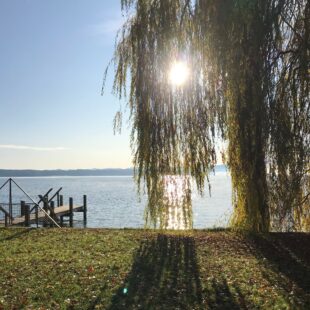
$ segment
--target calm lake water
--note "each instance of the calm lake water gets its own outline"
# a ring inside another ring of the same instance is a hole
[[[39,177],[13,178],[36,202],[38,199],[38,195],[43,194],[50,188],[56,189],[63,187],[62,193],[64,196],[64,204],[67,204],[69,196],[74,198],[74,204],[78,205],[82,205],[82,197],[85,193],[88,198],[88,216],[87,227],[97,228],[102,227],[121,228],[125,227],[140,228],[144,226],[144,207],[146,203],[146,197],[142,196],[139,202],[133,178],[129,176],[115,176],[111,177],[105,176],[95,177]],[[232,211],[231,200],[231,181],[228,173],[221,171],[210,177],[211,183],[211,198],[207,188],[204,197],[199,196],[194,188],[192,198],[193,204],[194,224],[194,228],[202,228],[221,227],[226,226]],[[14,202],[18,202],[22,199],[28,201],[14,185],[13,190]],[[82,213],[75,213],[74,218],[74,225],[78,227],[83,226],[82,219]],[[8,202],[8,188],[3,188],[0,192],[0,202]],[[0,184],[3,184],[7,178],[0,178]]]

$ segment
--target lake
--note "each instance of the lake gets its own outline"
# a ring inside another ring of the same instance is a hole
[[[142,196],[140,200],[138,198],[135,184],[131,176],[94,176],[90,177],[18,177],[13,179],[37,202],[39,194],[43,194],[50,188],[56,189],[63,187],[62,193],[64,196],[64,204],[68,203],[69,196],[73,197],[75,205],[82,205],[82,197],[85,193],[88,198],[88,214],[87,227],[96,228],[103,227],[108,228],[142,228],[144,225],[144,209],[146,202],[146,195]],[[232,211],[231,194],[231,180],[229,174],[223,170],[215,174],[210,176],[211,184],[211,198],[207,186],[204,197],[200,196],[194,188],[192,196],[194,228],[207,228],[227,226]],[[18,190],[16,186],[12,186],[13,196],[13,202],[20,202],[20,200],[27,200],[23,194]],[[75,213],[74,218],[74,227],[83,227],[82,217],[82,213]],[[8,202],[8,188],[3,188],[0,192],[0,202]],[[3,184],[7,178],[0,178],[0,184]]]

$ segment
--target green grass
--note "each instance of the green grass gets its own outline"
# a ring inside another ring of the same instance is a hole
[[[171,232],[161,234],[153,231],[131,230],[76,229],[0,229],[0,309],[167,309],[310,309],[310,234],[293,234],[275,233],[263,235],[246,235],[228,231],[197,231],[185,233]]]

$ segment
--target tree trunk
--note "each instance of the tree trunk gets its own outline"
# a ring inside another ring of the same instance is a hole
[[[235,72],[236,78],[230,88],[234,91],[228,95],[230,108],[231,112],[229,116],[231,124],[228,131],[229,139],[229,147],[228,151],[230,168],[232,177],[234,208],[235,208],[232,220],[233,226],[243,229],[260,232],[269,230],[270,222],[268,199],[268,193],[266,175],[265,153],[266,137],[264,130],[267,117],[264,102],[264,92],[262,88],[262,79],[259,73],[262,68],[262,64],[258,61],[253,61],[253,65],[249,68],[247,68],[246,73],[239,72]]]

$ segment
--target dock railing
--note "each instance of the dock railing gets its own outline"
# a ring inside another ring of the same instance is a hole
[[[83,195],[83,205],[78,206],[73,204],[73,198],[69,197],[69,205],[64,205],[63,200],[63,195],[61,195],[62,187],[49,197],[53,189],[49,189],[44,195],[38,195],[39,201],[37,202],[22,188],[10,177],[0,188],[0,190],[4,188],[5,184],[9,186],[9,202],[3,203],[0,202],[0,226],[8,226],[17,225],[29,227],[62,227],[67,221],[70,227],[73,227],[73,220],[74,212],[83,212],[83,217],[84,225],[86,225],[87,217],[87,196]],[[12,186],[13,184],[22,192],[27,200],[23,200],[18,203],[13,203]]]

